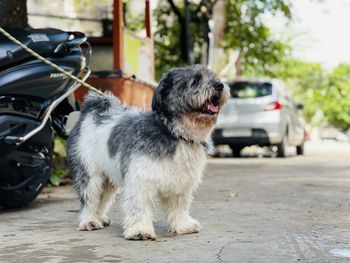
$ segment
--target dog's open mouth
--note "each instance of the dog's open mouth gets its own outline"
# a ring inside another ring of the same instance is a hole
[[[213,115],[217,114],[219,111],[219,103],[220,97],[214,95],[204,104],[202,109],[202,113]]]

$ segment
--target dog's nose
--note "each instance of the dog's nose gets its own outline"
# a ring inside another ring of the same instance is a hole
[[[220,82],[216,83],[214,86],[215,90],[220,92],[223,91],[224,87],[224,85]]]

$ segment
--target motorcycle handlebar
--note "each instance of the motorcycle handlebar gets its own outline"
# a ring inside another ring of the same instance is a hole
[[[79,46],[85,42],[87,41],[87,37],[83,33],[75,31],[76,32],[66,32],[71,36],[69,37],[73,36],[73,39],[69,39],[65,44],[67,47],[72,48]]]
[[[81,45],[84,43],[88,43],[87,41],[87,37],[83,33],[75,31],[73,32],[68,32],[67,33],[69,36],[68,40],[58,45],[54,51],[54,54],[60,55],[64,55],[71,52],[72,49]]]

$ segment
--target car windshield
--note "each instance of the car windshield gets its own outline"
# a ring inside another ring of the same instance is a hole
[[[229,85],[231,92],[231,97],[236,98],[255,98],[267,96],[272,94],[272,85],[269,83],[263,83],[243,82],[236,82]]]

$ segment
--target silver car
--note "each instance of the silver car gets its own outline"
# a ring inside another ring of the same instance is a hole
[[[270,80],[266,81],[260,80],[255,81],[234,81],[228,83],[231,91],[231,97],[228,103],[224,106],[219,115],[218,120],[213,135],[213,141],[215,145],[225,144],[230,146],[232,150],[233,156],[238,157],[241,151],[244,147],[253,145],[266,146],[277,146],[277,157],[286,157],[286,150],[288,146],[296,146],[297,154],[301,156],[304,152],[304,142],[305,130],[303,120],[298,114],[298,110],[303,108],[303,104],[296,104],[293,100],[290,93],[287,88],[281,81],[275,80]]]

